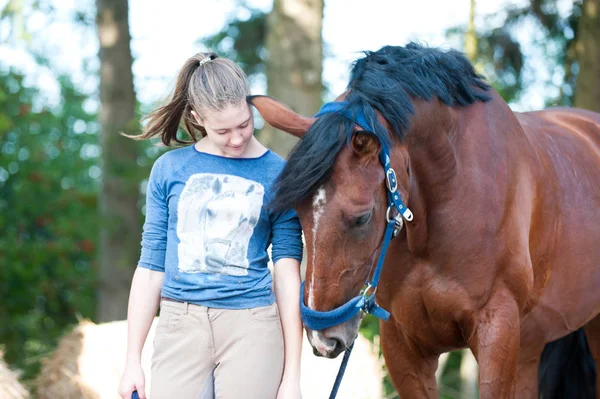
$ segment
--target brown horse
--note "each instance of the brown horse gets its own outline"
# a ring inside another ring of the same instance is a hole
[[[537,377],[539,360],[545,345],[584,326],[593,355],[600,360],[600,134],[600,114],[577,109],[556,108],[538,112],[516,113],[485,83],[462,54],[409,44],[405,47],[385,47],[355,61],[347,91],[335,100],[338,111],[311,118],[300,116],[271,98],[259,96],[250,99],[270,125],[303,138],[291,154],[279,181],[273,208],[296,207],[306,239],[308,261],[304,291],[305,305],[319,312],[335,309],[359,293],[377,261],[386,225],[386,178],[379,156],[383,148],[389,148],[391,164],[398,179],[398,192],[414,216],[390,243],[376,296],[378,304],[392,315],[380,324],[383,353],[392,381],[403,399],[437,397],[435,374],[440,353],[470,347],[479,364],[479,385],[481,398],[535,398],[538,394]],[[320,331],[306,330],[315,353],[333,358],[351,344],[356,336],[360,315],[343,323]]]

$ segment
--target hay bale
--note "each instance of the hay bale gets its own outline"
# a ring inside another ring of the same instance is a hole
[[[127,321],[110,322],[97,325],[89,321],[83,321],[74,330],[63,337],[60,341],[57,348],[50,358],[42,360],[42,369],[36,383],[39,399],[119,399],[118,387],[125,364],[125,359],[127,339]],[[148,388],[150,381],[150,363],[152,351],[152,343],[157,322],[155,318],[150,330],[142,356],[142,366],[144,370]]]
[[[0,398],[5,399],[22,399],[29,398],[29,392],[23,387],[19,381],[19,373],[9,369],[5,362],[3,360],[3,354],[0,350]]]
[[[126,320],[97,325],[86,320],[79,325],[62,339],[52,357],[43,361],[43,367],[37,385],[40,399],[119,399],[117,391],[125,360],[127,327]],[[382,362],[377,355],[377,351],[365,337],[358,337],[337,397],[351,399],[373,399],[382,397]],[[311,346],[304,335],[302,359],[302,391],[305,398],[324,398],[328,397],[343,356],[333,360],[320,358],[313,355]],[[150,364],[153,348],[152,343],[157,320],[155,320],[145,345],[142,357],[142,364],[146,378],[146,392],[150,395]]]

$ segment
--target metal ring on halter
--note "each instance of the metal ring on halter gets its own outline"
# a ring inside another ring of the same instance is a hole
[[[386,215],[386,222],[389,223],[393,220],[398,224],[398,218],[396,217],[391,218],[391,213],[394,208],[395,210],[394,206],[390,206],[387,208]]]
[[[371,294],[372,296],[377,291],[377,287],[373,287],[370,283],[367,283],[366,287],[361,290],[360,295],[364,296],[366,299],[366,297],[371,295],[369,295],[369,291],[372,289],[373,290]]]

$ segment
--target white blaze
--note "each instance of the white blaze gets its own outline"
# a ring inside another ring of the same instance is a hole
[[[319,221],[324,211],[325,206],[326,202],[326,193],[324,188],[320,187],[314,195],[312,204],[313,206],[313,217],[312,240],[312,263],[313,269],[315,266],[316,245],[317,239],[317,234],[319,225]],[[308,295],[308,307],[313,309],[314,303],[313,290],[314,278],[311,278]]]

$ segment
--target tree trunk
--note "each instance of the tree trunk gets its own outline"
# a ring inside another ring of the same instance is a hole
[[[574,106],[586,109],[593,111],[600,112],[600,84],[598,80],[600,76],[600,0],[584,0],[582,6],[582,12],[578,24],[578,31],[576,47],[576,54],[579,67],[579,71],[576,82]]]
[[[323,0],[274,0],[273,9],[267,19],[267,28],[266,47],[269,55],[266,64],[267,83],[269,95],[286,104],[295,111],[304,115],[309,116],[315,113],[321,105],[322,83],[322,36]],[[298,140],[294,137],[265,125],[259,137],[261,142],[285,158]]]
[[[477,50],[478,46],[475,26],[475,14],[476,6],[475,8],[476,0],[470,0],[470,11],[469,22],[467,30],[465,37],[465,53],[469,60],[475,65],[478,51]]]
[[[97,321],[104,322],[126,318],[129,289],[133,270],[137,262],[139,254],[141,231],[141,220],[137,205],[139,197],[139,186],[137,175],[140,168],[137,164],[138,146],[134,141],[121,136],[120,132],[131,133],[137,131],[137,122],[135,118],[135,95],[133,83],[127,0],[97,0],[97,23],[100,45],[100,94],[101,108],[99,114],[99,121],[101,126],[102,166],[102,185],[99,201],[102,223],[100,235],[99,272],[99,283],[97,295]]]

